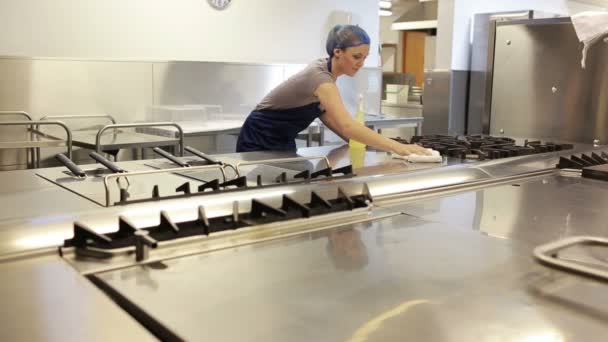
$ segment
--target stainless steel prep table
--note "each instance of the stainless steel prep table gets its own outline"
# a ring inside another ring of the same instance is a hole
[[[120,214],[128,218],[138,227],[157,225],[160,211],[167,210],[177,223],[194,219],[198,207],[204,205],[210,218],[229,213],[235,200],[244,203],[258,197],[275,206],[284,194],[334,193],[339,185],[349,194],[367,188],[374,198],[371,215],[355,223],[316,221],[298,233],[281,236],[282,226],[259,233],[254,225],[250,231],[194,241],[192,249],[138,265],[128,253],[129,264],[84,260],[96,284],[112,295],[119,294],[181,338],[194,339],[201,337],[247,340],[273,339],[306,340],[455,340],[590,340],[607,334],[605,294],[608,285],[543,267],[532,260],[534,244],[547,242],[557,236],[580,233],[601,233],[605,183],[596,180],[562,179],[554,168],[558,156],[581,151],[577,150],[449,166],[388,175],[378,174],[319,183],[292,185],[107,208],[96,207],[84,209],[63,207],[52,217],[32,213],[32,217],[13,218],[15,214],[0,208],[10,219],[0,222],[0,230],[8,239],[0,251],[0,266],[14,267],[22,273],[34,259],[51,266],[56,259],[40,260],[35,253],[52,253],[52,248],[71,236],[72,222],[81,221],[100,233],[116,231]],[[28,318],[32,308],[52,308],[54,301],[41,301],[41,288],[20,286],[18,291],[6,285],[2,294],[5,300],[16,293],[23,299],[13,305],[14,312],[2,311],[3,317],[13,313],[15,321]],[[21,331],[20,325],[14,323],[0,333],[18,339],[51,331],[53,317],[47,317],[32,331]],[[90,295],[92,308],[111,313],[112,301],[98,291]],[[83,314],[80,332],[93,333],[105,323]],[[523,207],[536,206],[548,214],[528,215],[518,206],[508,206],[514,199],[528,197]],[[479,209],[478,197],[471,199],[471,188],[501,194],[486,196],[490,204]],[[438,203],[436,211],[451,215],[427,216],[428,206],[415,213],[418,203]],[[573,196],[552,209],[535,203],[560,196]],[[128,338],[140,332],[126,323],[120,326],[120,337]],[[271,158],[272,153],[232,155],[242,159]],[[363,159],[371,164],[383,160],[382,153]],[[87,293],[78,277],[72,292]],[[337,151],[335,161],[350,160],[350,155]],[[331,156],[332,146],[318,148],[317,153]],[[248,320],[247,329],[234,329],[234,324]],[[253,238],[247,243],[238,243],[237,234]],[[517,217],[522,212],[525,221],[533,221],[525,226]],[[535,233],[536,226],[553,233]],[[51,274],[66,274],[47,266]],[[47,198],[40,205],[49,205],[55,199]],[[213,248],[195,251],[204,243]],[[73,317],[74,307],[68,306],[68,317]],[[505,230],[524,234],[499,234]],[[599,228],[587,229],[588,224],[596,224]],[[428,195],[436,200],[420,201]],[[26,191],[34,185],[20,185]],[[60,276],[57,287],[67,278]],[[307,149],[300,154],[314,153]]]
[[[28,113],[21,111],[0,111],[0,116],[4,118],[14,116],[21,120],[15,121],[10,121],[0,120],[0,128],[2,132],[0,140],[0,164],[4,169],[9,168],[19,168],[19,159],[18,154],[14,154],[15,161],[17,165],[6,165],[6,159],[13,159],[7,151],[18,149],[26,149],[27,153],[26,160],[27,164],[27,168],[35,168],[40,167],[40,149],[51,147],[66,147],[68,158],[72,158],[72,134],[68,127],[63,123],[58,121],[34,121]],[[56,137],[45,134],[40,130],[40,126],[56,126],[62,129],[61,133],[64,137]]]
[[[382,128],[414,127],[415,131],[414,135],[422,135],[422,131],[423,117],[398,117],[382,114],[367,114],[365,118],[365,124],[372,129],[376,129],[380,134]]]
[[[305,341],[318,340],[339,341],[371,341],[410,340],[415,341],[528,340],[540,337],[544,340],[557,341],[568,339],[589,340],[608,334],[608,325],[593,313],[605,313],[605,297],[606,285],[563,275],[544,268],[530,259],[528,245],[484,235],[477,231],[456,228],[403,215],[365,223],[344,226],[269,242],[164,261],[161,267],[140,266],[99,273],[94,277],[164,324],[166,328],[184,340]],[[247,322],[247,329],[233,329],[238,322]]]
[[[176,122],[182,128],[185,137],[205,136],[223,134],[238,135],[243,124],[244,120],[229,119],[231,120],[213,120],[200,122],[198,121],[182,121]],[[148,127],[144,128],[140,128],[139,131],[146,133],[169,137],[175,137],[175,131],[160,127]]]
[[[244,122],[244,119],[217,119],[202,122],[196,121],[187,121],[177,122],[182,128],[184,133],[184,137],[190,138],[190,137],[213,136],[222,134],[231,135],[238,135]],[[309,127],[298,135],[298,138],[305,138],[307,141],[307,147],[312,146],[312,141],[316,140],[319,145],[323,145],[323,137],[322,132],[319,131],[319,125],[317,122],[313,122]],[[171,137],[175,136],[175,132],[159,127],[152,127],[150,128],[140,129],[141,132],[163,136]]]
[[[72,135],[73,145],[98,152],[117,151],[121,149],[142,149],[151,147],[180,146],[179,154],[183,155],[184,148],[183,137],[183,129],[178,125],[171,122],[149,122],[137,123],[117,124],[115,119],[109,115],[55,115],[42,117],[41,121],[53,119],[54,120],[70,121],[87,120],[87,121],[100,120],[109,121],[110,124],[94,129],[89,128],[72,130]],[[177,130],[177,139],[142,133],[134,131],[127,131],[124,129],[131,128],[137,129],[149,127],[171,127]],[[103,134],[107,131],[111,131],[111,133]],[[46,135],[51,135],[52,131]]]
[[[183,146],[182,139],[169,139],[165,137],[158,136],[136,132],[130,132],[119,128],[134,127],[140,127],[142,124],[127,124],[125,125],[116,125],[117,129],[107,126],[98,131],[77,131],[73,132],[73,144],[80,147],[97,151],[97,152],[106,151],[114,151],[122,149],[140,149],[152,147],[160,147],[181,145],[181,153],[183,153]],[[113,130],[108,134],[102,135],[105,128]]]

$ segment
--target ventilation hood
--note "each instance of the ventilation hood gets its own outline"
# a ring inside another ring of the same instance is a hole
[[[438,1],[422,1],[417,3],[394,22],[391,27],[392,30],[410,30],[431,29],[437,27],[437,9]]]

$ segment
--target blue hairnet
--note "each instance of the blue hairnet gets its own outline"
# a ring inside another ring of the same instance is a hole
[[[333,56],[334,48],[343,49],[357,46],[365,44],[370,44],[370,39],[367,33],[361,28],[355,25],[337,25],[329,32],[326,44],[326,50],[330,57]]]

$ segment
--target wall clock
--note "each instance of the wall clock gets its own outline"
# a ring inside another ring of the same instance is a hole
[[[231,1],[232,0],[207,0],[208,3],[214,8],[218,10],[222,10],[227,8],[230,5]]]

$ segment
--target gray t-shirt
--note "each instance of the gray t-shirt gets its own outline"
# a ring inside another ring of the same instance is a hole
[[[305,106],[320,100],[313,94],[320,84],[327,83],[335,83],[331,73],[328,69],[328,58],[321,58],[314,61],[302,70],[275,88],[266,96],[262,100],[256,107],[255,110],[262,110],[266,109],[275,110],[281,110]]]

